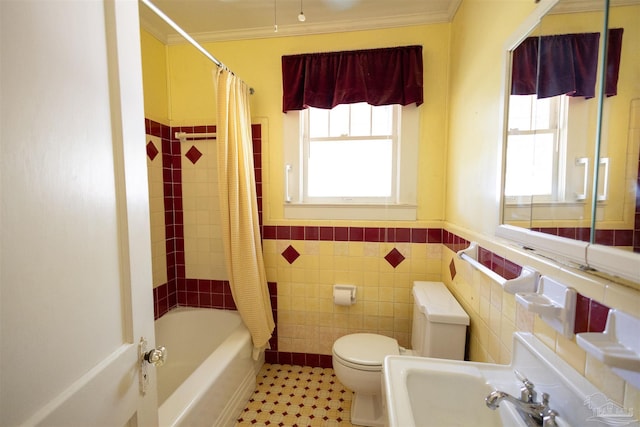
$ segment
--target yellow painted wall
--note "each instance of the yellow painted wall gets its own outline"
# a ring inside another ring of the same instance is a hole
[[[502,111],[504,44],[508,37],[535,6],[533,2],[487,1],[464,1],[456,14],[452,27],[449,122],[449,147],[446,182],[446,216],[449,221],[471,229],[492,235],[498,222],[500,193],[501,151],[502,140],[500,122]]]
[[[142,55],[145,117],[160,123],[168,124],[169,118],[169,101],[167,75],[167,47],[147,32],[143,30],[141,32],[141,49]]]

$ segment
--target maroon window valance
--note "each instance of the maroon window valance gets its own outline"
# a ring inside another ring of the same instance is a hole
[[[591,98],[595,95],[600,33],[580,33],[526,38],[514,52],[512,71],[512,95],[527,95],[536,94],[539,99],[565,94],[569,96]],[[617,94],[617,84],[619,72],[623,29],[612,29],[609,31],[605,93],[608,97]]]
[[[364,102],[374,105],[389,105],[394,104],[407,105],[412,103],[423,104],[423,69],[422,46],[405,46],[400,47],[364,50],[293,55],[282,57],[283,112],[311,107],[330,109],[337,105]]]

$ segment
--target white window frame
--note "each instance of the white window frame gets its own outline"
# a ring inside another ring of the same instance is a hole
[[[395,195],[392,199],[375,201],[363,199],[353,200],[309,200],[304,193],[304,156],[306,113],[297,111],[293,111],[283,114],[284,152],[284,216],[288,219],[337,219],[360,220],[416,220],[418,150],[419,144],[419,107],[412,105],[398,108],[397,121],[398,137],[396,142],[395,187]]]

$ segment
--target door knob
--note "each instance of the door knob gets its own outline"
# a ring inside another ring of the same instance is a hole
[[[162,366],[166,362],[167,356],[167,352],[166,347],[160,346],[145,353],[143,358],[147,362],[157,367]]]

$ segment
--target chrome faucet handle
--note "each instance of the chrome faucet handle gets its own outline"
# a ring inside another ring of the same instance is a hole
[[[559,414],[555,411],[551,410],[544,416],[542,426],[545,427],[557,427],[558,425],[556,421],[556,416]]]
[[[543,406],[548,407],[549,401],[549,397],[550,397],[548,393],[542,393],[542,402]]]
[[[518,370],[514,370],[515,376],[516,374],[517,379],[523,383],[523,385],[520,390],[521,394],[521,400],[528,403],[532,403],[535,401],[537,394],[534,388],[534,384],[524,375]]]

